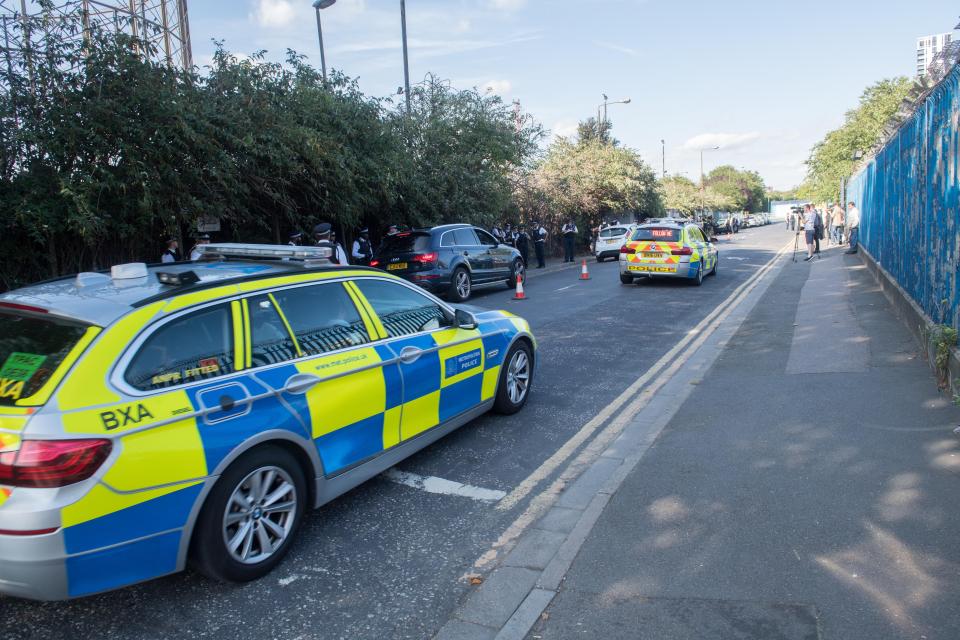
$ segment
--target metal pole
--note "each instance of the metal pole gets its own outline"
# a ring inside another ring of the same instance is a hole
[[[662,148],[662,176],[665,180],[666,177],[665,162],[665,140],[663,139],[661,140]]]
[[[411,112],[410,84],[409,77],[409,65],[408,56],[407,33],[405,7],[405,0],[400,0],[402,31],[403,52],[404,70],[406,107],[408,116]]]
[[[317,27],[321,59],[322,75],[324,83],[325,85],[327,82],[327,71],[326,67],[324,45],[323,41],[320,11],[320,7],[315,7]]]
[[[705,211],[705,185],[704,166],[704,162],[703,157],[704,151],[702,148],[700,151],[700,159],[701,181],[701,217]]]

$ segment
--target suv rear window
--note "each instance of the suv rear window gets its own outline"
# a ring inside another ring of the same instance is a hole
[[[13,406],[17,400],[31,396],[43,386],[86,332],[86,325],[50,318],[37,318],[0,313],[0,406]]]
[[[645,228],[638,228],[634,233],[630,240],[637,241],[679,242],[681,237],[681,230],[677,228],[666,228],[649,227]]]
[[[602,229],[599,233],[599,238],[612,238],[624,235],[627,233],[627,228],[623,227],[613,227],[611,228]]]
[[[381,255],[389,254],[412,253],[425,253],[430,251],[431,239],[430,234],[418,233],[402,233],[388,236],[383,241],[379,253]]]

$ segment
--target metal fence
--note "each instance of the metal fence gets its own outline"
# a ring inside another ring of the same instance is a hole
[[[960,276],[960,182],[958,162],[960,151],[960,66],[954,66],[861,172],[850,179],[846,198],[856,202],[862,213],[860,238],[863,245],[935,322],[960,327],[958,280]]]

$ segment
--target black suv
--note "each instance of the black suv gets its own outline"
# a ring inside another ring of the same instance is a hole
[[[510,246],[501,244],[486,230],[464,224],[450,224],[427,229],[421,229],[398,233],[386,237],[370,265],[397,275],[438,295],[446,295],[451,301],[462,302],[469,298],[474,286],[493,283],[506,283],[508,287],[515,287],[517,276],[524,274],[525,266],[518,250]]]

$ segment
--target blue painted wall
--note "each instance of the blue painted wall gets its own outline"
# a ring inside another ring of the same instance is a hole
[[[860,239],[864,246],[914,299],[934,321],[958,327],[960,256],[960,208],[958,204],[958,152],[960,148],[960,67],[955,67],[931,93],[920,107],[865,168],[851,179],[847,189],[847,200],[855,201],[860,208],[862,217]]]

